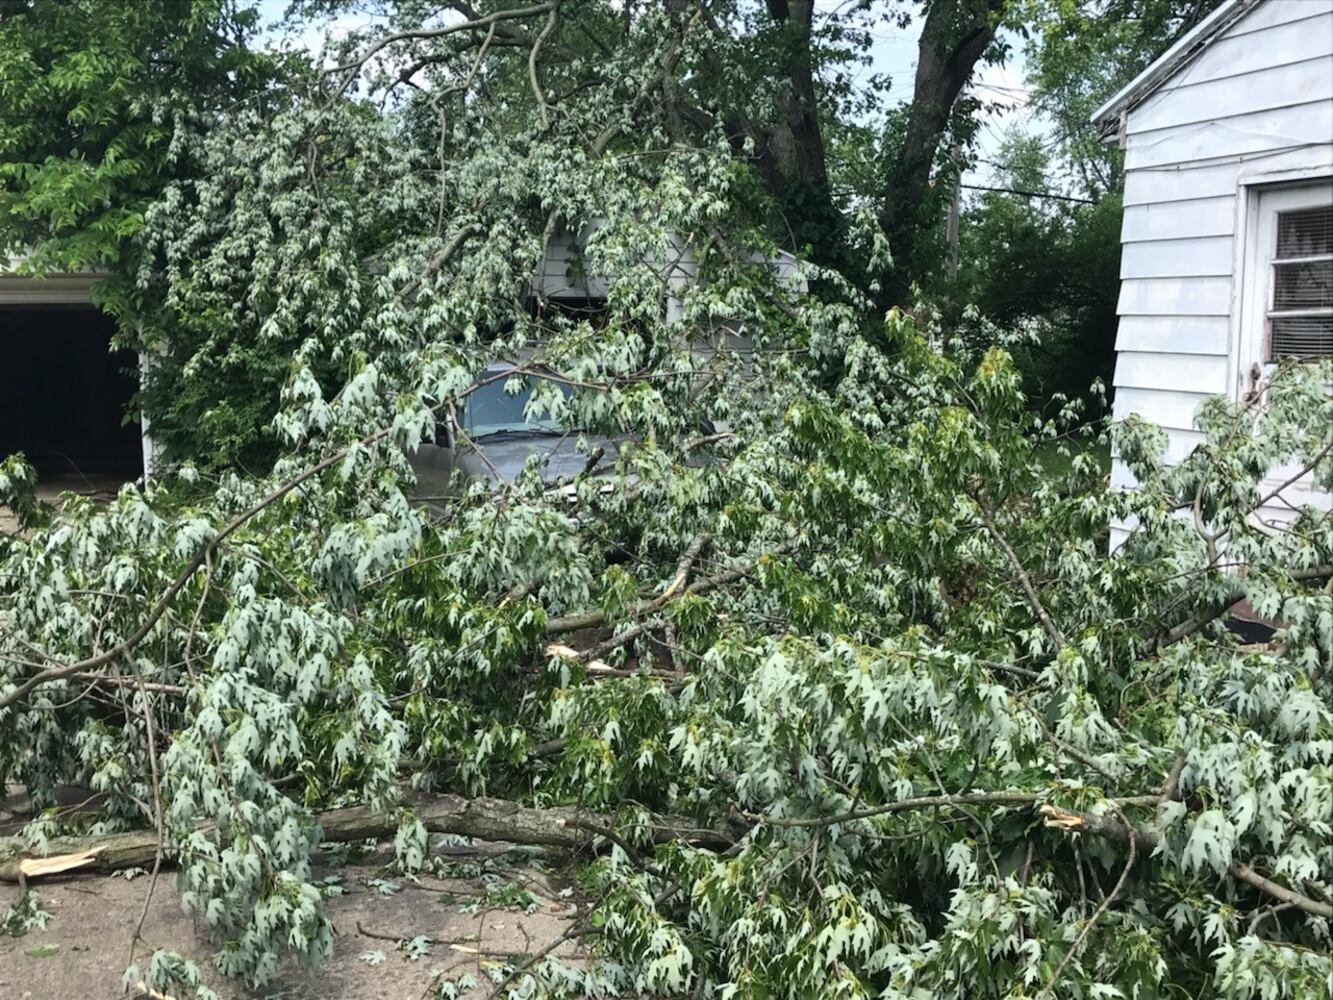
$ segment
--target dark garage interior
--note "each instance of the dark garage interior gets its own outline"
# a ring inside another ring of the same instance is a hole
[[[134,480],[142,473],[142,448],[138,421],[125,423],[126,408],[137,388],[137,358],[134,352],[109,350],[115,321],[91,307],[0,308],[0,458],[21,450],[44,479],[77,479],[91,475]]]

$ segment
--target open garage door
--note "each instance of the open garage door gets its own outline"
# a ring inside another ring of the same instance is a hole
[[[69,488],[92,485],[92,481],[129,481],[143,474],[143,455],[139,422],[124,422],[129,403],[137,388],[137,356],[132,352],[109,350],[114,320],[95,309],[86,306],[0,307],[0,457],[21,450],[36,467],[42,481],[69,483]]]

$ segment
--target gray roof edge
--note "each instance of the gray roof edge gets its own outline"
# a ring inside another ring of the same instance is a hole
[[[1113,95],[1090,116],[1090,122],[1104,132],[1111,121],[1122,112],[1137,104],[1199,54],[1213,38],[1267,0],[1226,0],[1222,4],[1177,41],[1144,70]]]

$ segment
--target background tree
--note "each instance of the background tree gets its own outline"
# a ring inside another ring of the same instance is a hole
[[[1028,76],[1034,105],[1054,122],[1054,135],[1085,196],[1095,199],[1121,189],[1123,164],[1118,147],[1102,142],[1089,122],[1094,110],[1154,61],[1166,49],[1220,4],[1217,0],[1029,0]]]
[[[1030,136],[1013,135],[997,153],[988,185],[1012,190],[978,193],[962,199],[959,278],[950,279],[943,242],[943,198],[937,194],[924,223],[915,229],[919,252],[914,278],[953,324],[967,324],[962,312],[971,306],[996,328],[1026,331],[1028,344],[1014,347],[1028,393],[1036,404],[1084,395],[1095,379],[1111,382],[1119,274],[1123,154],[1115,143],[1104,142],[1089,123],[1093,111],[1217,5],[1181,0],[1059,2],[1036,0],[1023,6],[1013,20],[1025,36],[1029,105],[1050,124]],[[962,144],[957,170],[974,155]]]
[[[1023,332],[1026,337],[1012,348],[1024,379],[1024,388],[1035,405],[1059,407],[1058,399],[1083,397],[1098,378],[1109,383],[1113,364],[1119,277],[1121,202],[1117,192],[1096,199],[1060,193],[1061,177],[1055,168],[1064,158],[1051,150],[1049,137],[1012,135],[998,153],[987,183],[1002,190],[973,192],[962,202],[958,276],[950,277],[940,245],[931,271],[922,279],[926,298],[939,303],[950,323],[967,327],[962,311],[970,307],[986,320],[987,328]],[[976,335],[984,339],[994,335],[980,330]]]
[[[127,241],[142,227],[144,212],[169,179],[187,169],[190,141],[218,110],[260,90],[276,73],[275,59],[246,47],[259,19],[255,11],[232,0],[175,0],[169,3],[106,4],[92,0],[3,0],[0,4],[0,242],[0,253],[25,255],[25,266],[37,272],[122,265]]]

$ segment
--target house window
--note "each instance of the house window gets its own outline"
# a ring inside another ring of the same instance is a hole
[[[1333,204],[1307,209],[1278,213],[1276,221],[1276,249],[1272,260],[1270,281],[1272,294],[1268,316],[1269,359],[1333,357]]]
[[[1271,364],[1285,359],[1312,360],[1333,356],[1333,186],[1325,183],[1303,187],[1274,189],[1260,194],[1254,279],[1264,286],[1255,299],[1263,314],[1255,318],[1261,323],[1262,360]]]

